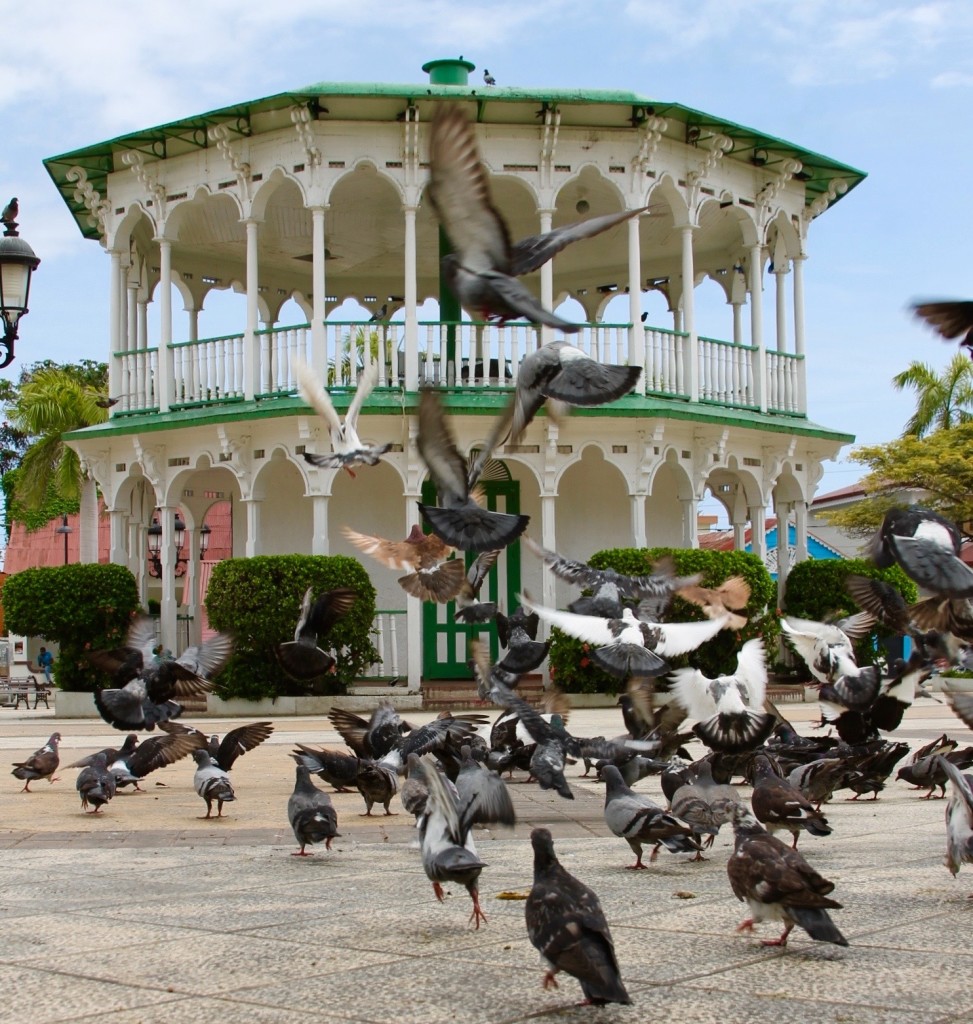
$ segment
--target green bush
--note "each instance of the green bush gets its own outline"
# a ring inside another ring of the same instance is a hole
[[[105,683],[104,676],[93,669],[85,656],[87,650],[115,648],[122,643],[139,604],[136,581],[127,567],[111,564],[70,564],[65,566],[27,569],[8,578],[3,588],[2,597],[6,626],[12,633],[24,636],[38,636],[58,644],[59,654],[54,666],[54,676],[58,687],[65,690],[88,692]]]
[[[907,603],[916,602],[919,593],[914,582],[897,566],[880,570],[870,561],[862,559],[836,559],[831,560],[807,560],[797,564],[788,575],[784,599],[785,608],[782,614],[818,621],[825,621],[846,616],[860,610],[847,591],[844,580],[850,575],[859,575],[884,581],[900,592]],[[875,630],[855,644],[856,659],[860,665],[873,664],[883,659],[886,655],[881,643],[895,635],[879,625]],[[802,677],[811,678],[800,662],[799,670]]]
[[[589,564],[596,568],[611,568],[628,575],[644,575],[651,572],[653,563],[665,556],[672,556],[679,576],[702,573],[702,586],[713,587],[736,575],[743,576],[751,586],[751,598],[742,614],[748,616],[748,623],[739,631],[722,630],[717,636],[690,655],[668,660],[673,667],[692,664],[711,677],[734,670],[737,653],[744,642],[758,635],[764,637],[769,651],[773,651],[779,631],[779,624],[773,612],[776,594],[775,584],[760,559],[752,553],[663,548],[641,549],[622,548],[602,550],[591,557]],[[601,670],[589,659],[589,646],[554,629],[548,667],[556,686],[568,692],[618,692],[625,683]],[[699,621],[706,617],[699,607],[676,596],[662,619],[666,622]]]
[[[215,691],[222,698],[260,699],[309,693],[338,694],[346,692],[347,685],[379,658],[370,636],[375,612],[375,592],[367,573],[357,560],[344,556],[291,555],[225,559],[213,568],[205,604],[211,627],[235,636],[235,652],[216,680]],[[303,594],[310,585],[316,596],[339,587],[350,587],[359,597],[348,614],[339,621],[321,646],[334,649],[338,658],[335,673],[309,687],[296,682],[282,671],[275,654],[276,644],[293,639]]]

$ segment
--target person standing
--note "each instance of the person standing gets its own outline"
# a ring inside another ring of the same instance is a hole
[[[38,666],[44,672],[45,682],[49,687],[52,683],[52,677],[53,655],[47,650],[45,646],[41,646],[39,651],[38,660]]]

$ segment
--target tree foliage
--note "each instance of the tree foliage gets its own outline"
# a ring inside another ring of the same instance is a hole
[[[852,452],[849,458],[868,467],[869,472],[861,482],[867,498],[854,506],[824,514],[829,523],[855,536],[866,536],[878,528],[887,509],[908,504],[902,497],[903,492],[923,492],[922,505],[959,524],[973,522],[973,422],[965,422],[952,428],[938,430],[924,438],[905,436],[883,445],[864,446]]]
[[[226,559],[214,567],[207,592],[206,609],[211,626],[234,636],[235,652],[217,680],[215,691],[222,698],[234,697],[254,699],[309,693],[344,693],[348,685],[378,658],[371,637],[376,592],[364,568],[356,559],[344,556],[281,555]],[[339,587],[351,587],[359,596],[354,606],[323,641],[322,646],[336,651],[337,663],[334,674],[316,682],[311,690],[284,674],[274,652],[278,643],[293,639],[303,594],[311,586],[316,596]]]
[[[965,353],[957,353],[940,374],[929,364],[915,361],[891,380],[897,391],[910,388],[916,391],[916,410],[905,425],[903,436],[923,437],[936,430],[948,429],[973,419],[973,363]]]
[[[135,578],[127,568],[112,564],[71,564],[64,566],[26,569],[9,577],[3,586],[2,597],[6,627],[13,633],[25,636],[38,636],[59,645],[59,654],[54,667],[55,680],[61,689],[76,691],[93,691],[96,685],[105,685],[105,677],[91,667],[85,655],[87,650],[115,648],[120,645],[138,608],[138,596]]]

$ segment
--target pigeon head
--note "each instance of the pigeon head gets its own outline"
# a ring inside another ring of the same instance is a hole
[[[607,763],[598,768],[598,776],[606,785],[606,793],[610,793],[627,788],[619,770],[614,764]]]
[[[736,803],[731,807],[732,823],[736,836],[752,836],[761,834],[766,831],[753,814],[750,808],[741,803]]]
[[[542,870],[557,862],[551,832],[545,828],[534,828],[531,833],[531,842],[534,853],[534,865],[535,871]]]

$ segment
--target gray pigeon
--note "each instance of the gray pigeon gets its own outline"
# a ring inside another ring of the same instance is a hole
[[[61,739],[60,733],[56,732],[50,736],[46,744],[33,753],[26,761],[13,763],[12,775],[26,784],[20,792],[30,792],[29,787],[30,782],[46,778],[51,783],[58,781],[54,774],[60,763],[59,758],[58,745]]]
[[[223,803],[235,800],[235,794],[227,772],[219,766],[207,750],[198,748],[193,754],[197,767],[194,777],[194,787],[198,795],[206,802],[207,812],[204,818],[210,819],[213,801],[217,802],[218,810],[217,817],[222,817]]]
[[[317,775],[330,784],[338,792],[347,792],[355,785],[359,771],[359,759],[356,755],[326,748],[314,748],[298,742],[297,749],[292,754],[298,762],[308,767],[310,773]]]
[[[857,664],[852,641],[862,638],[870,632],[875,622],[874,616],[867,612],[860,612],[834,623],[826,623],[786,616],[780,619],[781,628],[785,637],[804,661],[814,678],[823,683],[832,683],[842,676],[858,676],[862,671]]]
[[[791,831],[793,838],[793,848],[796,849],[799,835],[804,830],[815,836],[826,836],[832,833],[826,817],[807,800],[799,789],[778,774],[777,765],[767,755],[759,753],[754,758],[754,785],[751,801],[755,817],[772,832],[779,830]]]
[[[539,268],[572,242],[598,234],[644,211],[628,210],[575,223],[512,245],[506,223],[491,201],[489,187],[471,123],[459,105],[443,103],[437,109],[431,125],[429,195],[444,230],[455,250],[441,261],[443,276],[454,295],[474,319],[506,321],[518,317],[573,333],[580,326],[564,320],[548,310],[516,278]]]
[[[650,864],[656,860],[661,844],[674,853],[698,852],[700,848],[690,825],[653,803],[648,797],[633,791],[625,783],[618,769],[613,765],[604,765],[599,772],[606,785],[604,814],[606,823],[613,834],[626,839],[637,859],[635,863],[628,866],[630,870],[648,869],[642,860],[643,843],[654,843]]]
[[[675,816],[689,824],[697,838],[707,837],[702,845],[707,849],[712,847],[722,825],[732,821],[735,807],[743,805],[735,789],[727,784],[718,784],[714,781],[710,762],[704,759],[689,768],[695,777],[694,781],[686,783],[676,789],[672,796],[670,810]],[[698,851],[695,860],[703,860],[702,853]]]
[[[940,769],[945,772],[950,784],[950,794],[946,809],[946,831],[947,839],[944,863],[955,877],[962,863],[973,863],[973,776],[964,774],[953,764],[945,758],[940,758]]]
[[[324,841],[326,849],[330,850],[332,840],[340,835],[337,831],[337,815],[328,794],[314,785],[307,767],[299,763],[296,768],[296,778],[294,790],[288,801],[287,809],[289,822],[300,847],[292,856],[311,856],[305,850],[306,844],[315,844]]]
[[[890,509],[870,544],[869,553],[877,566],[885,568],[897,563],[921,588],[934,594],[955,597],[973,597],[973,570],[959,557],[963,540],[962,532],[956,525],[937,513],[915,506],[907,508]]]
[[[108,770],[107,761],[104,753],[100,752],[96,755],[92,764],[82,769],[76,780],[76,787],[80,795],[82,808],[86,811],[91,807],[90,813],[96,813],[115,796],[116,784],[115,776]]]
[[[489,622],[497,616],[497,606],[495,601],[479,601],[479,592],[501,552],[500,550],[489,550],[479,554],[470,566],[462,585],[456,596],[456,604],[455,619],[468,624]]]
[[[489,69],[484,69],[483,76],[484,83],[488,86],[496,86],[496,81],[494,77],[488,70]]]
[[[308,587],[303,597],[293,640],[277,645],[276,652],[281,666],[287,674],[298,681],[309,682],[326,674],[335,664],[335,659],[319,646],[319,638],[325,637],[337,622],[351,610],[358,596],[351,588],[339,588],[329,591],[314,599],[312,587]]]
[[[549,966],[543,980],[543,988],[557,988],[556,974],[564,970],[579,981],[587,1004],[602,1005],[609,1003],[630,1004],[631,1000],[622,982],[610,930],[596,894],[562,867],[555,854],[550,830],[535,827],[530,836],[534,854],[534,882],[524,908],[528,936]]]

